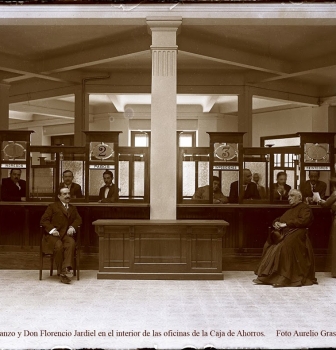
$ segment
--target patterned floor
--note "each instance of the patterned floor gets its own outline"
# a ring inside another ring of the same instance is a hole
[[[0,270],[1,283],[0,288],[1,307],[0,330],[0,348],[22,349],[37,348],[47,349],[61,347],[78,348],[129,349],[145,348],[168,349],[198,348],[213,347],[218,349],[243,347],[248,348],[271,348],[334,347],[336,343],[336,279],[331,279],[329,273],[321,272],[317,273],[319,285],[297,288],[274,288],[270,286],[253,285],[251,281],[254,277],[252,272],[224,272],[224,281],[160,281],[96,280],[96,271],[81,271],[81,281],[73,280],[70,285],[61,284],[55,276],[50,278],[44,270],[43,281],[38,281],[38,271]]]

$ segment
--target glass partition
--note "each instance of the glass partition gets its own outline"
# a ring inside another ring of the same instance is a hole
[[[53,201],[57,196],[60,185],[61,186],[69,187],[72,200],[72,202],[83,201],[85,196],[85,147],[61,146],[30,146],[30,168],[29,191],[29,200],[34,201]]]
[[[148,161],[149,157],[148,152],[148,148],[144,148],[136,147],[132,148],[128,147],[119,147],[119,153],[118,157],[119,163],[119,188],[120,186],[119,198],[120,202],[124,200],[138,202],[140,201],[145,202],[149,202],[149,170]]]
[[[334,141],[335,133],[326,133],[300,132],[295,134],[261,137],[261,146],[268,146],[274,154],[271,164],[271,180],[274,184],[274,189],[271,193],[271,199],[275,201],[279,201],[287,199],[283,185],[284,179],[287,186],[287,193],[289,188],[300,189],[303,196],[303,200],[309,204],[316,204],[319,198],[324,198],[330,195],[329,180],[335,173],[335,156]],[[278,177],[283,186],[276,186],[279,184]]]
[[[26,181],[29,177],[29,158],[30,136],[33,131],[7,130],[0,130],[0,148],[1,152],[0,157],[0,184],[5,187],[2,188],[1,193],[6,192],[5,196],[9,195],[6,190],[8,188],[8,178],[10,177],[11,169],[20,169],[20,180]],[[22,189],[21,197],[28,198],[28,186]],[[6,199],[2,198],[2,200],[10,200]]]
[[[179,151],[179,178],[180,180],[178,186],[178,202],[190,202],[193,200],[200,200],[209,203],[209,198],[196,198],[195,194],[197,189],[205,186],[209,186],[210,170],[210,156],[208,148],[200,148],[193,147],[189,148],[181,148]]]

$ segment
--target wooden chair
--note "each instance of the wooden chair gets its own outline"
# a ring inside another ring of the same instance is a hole
[[[39,280],[42,280],[43,260],[46,257],[50,259],[50,276],[54,275],[53,274],[54,253],[47,253],[43,252],[42,247],[42,241],[43,237],[46,233],[44,227],[40,226],[41,239],[40,248],[40,259],[39,276]],[[79,266],[80,260],[80,228],[79,226],[76,232],[76,246],[75,250],[74,259],[73,273],[77,278],[77,280],[79,280],[80,270]]]

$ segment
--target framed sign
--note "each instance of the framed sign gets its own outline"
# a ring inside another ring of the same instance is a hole
[[[232,160],[238,156],[237,147],[236,148],[234,144],[223,143],[221,144],[215,144],[215,149],[214,153],[215,157],[221,160],[226,161]]]
[[[328,154],[329,156],[328,148],[328,144],[317,144],[319,143],[311,144],[307,143],[306,145],[305,143],[305,151],[306,161],[320,162],[324,162],[324,161],[328,162]]]
[[[20,143],[14,142],[9,142],[3,149],[4,155],[11,159],[24,158],[25,153],[25,149]]]
[[[108,144],[101,142],[100,144],[96,144],[96,145],[92,147],[91,152],[93,158],[101,160],[105,160],[110,158],[113,157],[114,153],[113,147],[109,144]]]

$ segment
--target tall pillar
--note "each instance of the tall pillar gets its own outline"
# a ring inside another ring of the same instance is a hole
[[[329,106],[328,109],[328,132],[336,132],[336,106]]]
[[[250,88],[245,86],[243,93],[238,95],[238,132],[245,132],[243,143],[244,147],[252,147],[252,95],[250,91]]]
[[[150,218],[160,220],[176,220],[176,181],[177,177],[176,152],[177,108],[176,104],[177,92],[176,63],[177,65],[177,51],[176,38],[178,29],[182,22],[182,18],[173,18],[168,20],[157,18],[147,18],[147,22],[152,38],[152,43],[151,47],[152,55],[152,79],[151,102],[151,145],[150,168]]]
[[[323,105],[315,107],[311,107],[312,115],[312,132],[328,132],[328,106],[327,104],[323,104]]]
[[[5,83],[0,83],[0,130],[8,130],[9,128],[9,93],[10,85]]]
[[[85,87],[83,86],[80,88],[76,89],[75,94],[75,109],[74,132],[74,146],[85,146],[86,139],[85,138],[85,134],[81,131],[89,131],[89,94],[85,94]]]

